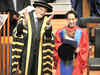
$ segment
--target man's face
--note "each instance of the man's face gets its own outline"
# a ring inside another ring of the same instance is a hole
[[[37,6],[35,10],[35,12],[37,16],[38,19],[39,17],[39,19],[43,17],[47,11],[47,9],[43,7]]]
[[[74,27],[72,26],[76,25],[77,21],[77,19],[73,13],[69,13],[67,18],[67,22],[69,26],[70,27]]]

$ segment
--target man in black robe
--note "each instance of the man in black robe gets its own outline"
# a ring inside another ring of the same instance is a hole
[[[26,10],[23,16],[23,13],[21,17],[20,15],[20,19],[19,19],[17,27],[14,30],[14,35],[13,35],[14,37],[12,49],[13,54],[12,59],[13,60],[12,63],[12,71],[13,75],[17,70],[19,74],[26,75],[39,75],[39,73],[40,73],[38,69],[40,69],[37,67],[41,67],[37,64],[39,63],[41,64],[40,62],[43,60],[39,59],[40,54],[42,49],[41,44],[42,46],[42,39],[44,38],[42,38],[45,31],[44,28],[46,27],[43,25],[47,25],[45,23],[46,23],[46,19],[48,23],[53,16],[47,20],[47,18],[44,18],[45,14],[47,12],[52,12],[52,6],[44,2],[41,2],[35,1],[33,5],[35,8],[35,10],[28,13],[27,12]],[[46,31],[51,32],[51,27],[49,28],[47,27]],[[43,18],[44,19],[44,23],[43,20]]]

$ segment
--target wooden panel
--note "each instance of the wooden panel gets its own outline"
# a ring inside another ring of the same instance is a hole
[[[100,23],[89,23],[85,24],[87,25],[87,31],[89,35],[89,31],[91,27],[92,28],[91,33],[91,37],[94,37],[95,35],[95,29],[98,25]]]
[[[89,74],[90,75],[100,75],[100,70],[91,70]],[[83,74],[83,75],[87,75],[87,70],[85,70]]]
[[[0,31],[0,75],[1,73],[1,29]]]
[[[82,12],[83,16],[83,17],[87,17],[90,16],[90,6],[88,2],[88,0],[82,0],[82,10],[83,14]]]
[[[53,33],[55,34],[58,29],[64,27],[66,24],[66,19],[52,19],[51,23],[53,26]]]
[[[9,60],[12,58],[10,57],[10,51],[11,51],[11,42],[12,42],[12,37],[9,36],[10,33],[9,32],[10,32],[10,29],[9,29],[10,28],[10,16],[9,13],[5,13],[5,12],[0,13],[0,16],[1,14],[8,14],[7,24],[4,24],[2,28],[3,30],[2,31],[0,30],[0,75],[10,75],[10,61]],[[3,32],[1,36],[1,32]],[[7,35],[6,35],[7,32]],[[7,27],[7,28],[6,28]],[[6,29],[7,29],[7,30]]]
[[[96,71],[96,70],[91,71],[93,70],[91,70],[89,75],[100,75],[100,70]]]
[[[3,75],[5,75],[5,23],[3,26]]]
[[[10,75],[10,67],[9,62],[10,64],[9,59],[10,57],[9,56],[10,52],[9,47],[10,49],[9,45],[10,46],[9,40],[9,36],[10,32],[9,34],[10,30],[10,17],[9,19],[10,15],[8,12],[8,16],[7,27],[7,75]]]

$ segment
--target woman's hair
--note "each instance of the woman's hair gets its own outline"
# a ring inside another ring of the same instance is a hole
[[[78,16],[76,12],[77,11],[71,10],[69,11],[65,14],[67,19],[69,14],[74,14],[76,19],[77,17],[78,19]]]

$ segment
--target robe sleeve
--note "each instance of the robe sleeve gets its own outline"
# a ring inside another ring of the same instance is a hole
[[[79,53],[77,55],[76,60],[75,64],[76,63],[74,68],[73,75],[79,75],[83,74],[84,71],[86,67],[88,61],[88,57],[89,45],[88,36],[86,31],[83,31],[82,34],[78,48],[79,48]]]
[[[21,22],[19,23],[18,23],[16,28],[14,30],[13,36],[12,49],[12,73],[15,73],[17,70],[17,66],[20,65],[21,66],[22,55],[24,48],[24,42],[25,34],[27,33],[27,29],[26,31],[22,24],[22,22]],[[21,19],[21,21],[22,21],[22,20]]]
[[[59,60],[58,54],[57,50],[58,52],[58,47],[60,46],[62,42],[61,43],[60,33],[58,31],[55,35],[55,40],[54,53],[54,69],[56,69],[58,60]]]
[[[88,37],[87,32],[84,31],[80,41],[79,49],[80,47],[80,56],[82,64],[81,66],[83,70],[84,69],[85,69],[88,61],[88,57],[89,45]]]

